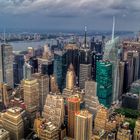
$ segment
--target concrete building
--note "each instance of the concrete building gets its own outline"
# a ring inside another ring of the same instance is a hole
[[[3,126],[5,130],[9,131],[10,135],[10,139],[13,140],[18,140],[24,138],[24,126],[22,116],[23,112],[22,112],[21,108],[15,107],[13,108],[8,109],[3,115],[2,118]]]
[[[48,94],[46,100],[45,106],[44,107],[43,116],[46,120],[46,122],[51,122],[58,128],[62,127],[61,126],[64,122],[64,100],[62,96],[58,95],[52,95]]]
[[[24,101],[26,108],[27,111],[29,116],[32,123],[33,125],[33,122],[36,116],[37,111],[39,111],[39,85],[37,79],[32,79],[28,80],[24,80],[23,88],[24,92]]]
[[[140,140],[140,120],[139,118],[136,122],[135,128],[134,131],[134,140]]]
[[[95,115],[95,114],[98,109],[99,103],[97,95],[96,96],[97,90],[97,83],[93,81],[86,81],[85,84],[85,93],[84,98],[85,104],[85,108],[91,112]]]
[[[82,89],[86,88],[85,87],[85,81],[89,80],[90,78],[91,80],[91,64],[80,64],[80,68],[79,79],[79,87]]]
[[[36,79],[37,79],[37,80],[39,84],[39,109],[42,113],[45,104],[46,98],[49,93],[49,77],[46,75],[44,75],[40,73],[34,73],[36,74],[32,74],[32,77]]]
[[[68,135],[69,137],[74,138],[75,126],[75,112],[76,114],[79,110],[80,112],[80,98],[73,96],[71,96],[69,97],[67,103],[68,101]]]
[[[7,44],[2,44],[0,48],[0,82],[2,82],[7,83],[9,86],[13,87],[13,50],[12,46],[11,46]]]
[[[2,128],[0,130],[0,140],[10,140],[10,137],[9,132]]]
[[[77,113],[76,112],[75,119],[75,132],[74,130],[75,134],[75,140],[91,140],[92,138],[92,114],[90,113],[86,110],[83,110],[81,111]]]
[[[39,137],[41,140],[59,140],[59,130],[58,129],[53,123],[49,122],[44,122],[46,123],[42,123],[40,126]]]

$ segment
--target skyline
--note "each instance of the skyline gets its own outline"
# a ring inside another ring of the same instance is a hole
[[[140,5],[139,7],[140,3],[138,0],[129,1],[131,0],[117,0],[119,1],[111,0],[87,0],[89,1],[83,0],[76,1],[72,0],[71,1],[61,0],[53,0],[55,1],[49,0],[10,0],[4,1],[6,0],[1,0],[0,3],[0,18],[1,20],[0,24],[0,28],[4,28],[21,29],[23,28],[28,29],[34,29],[39,28],[37,29],[56,30],[82,30],[85,25],[89,26],[88,27],[88,30],[111,30],[112,28],[112,16],[116,16],[116,30],[138,31],[140,28],[139,24],[140,18],[140,9],[139,11]]]

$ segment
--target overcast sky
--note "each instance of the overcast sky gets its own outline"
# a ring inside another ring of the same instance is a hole
[[[61,29],[69,29],[80,30],[86,25],[87,25],[89,29],[98,30],[111,30],[112,26],[112,16],[115,15],[116,17],[116,26],[117,30],[129,30],[136,31],[140,29],[140,0],[0,0],[0,28],[4,27],[7,28],[31,28],[54,29]]]

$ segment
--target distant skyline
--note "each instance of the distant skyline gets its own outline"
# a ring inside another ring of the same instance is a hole
[[[26,29],[31,29],[66,30],[82,30],[85,25],[87,25],[89,30],[112,30],[112,16],[114,15],[116,18],[116,30],[136,31],[140,30],[140,0],[0,0],[0,29],[4,28],[19,29],[23,28]]]

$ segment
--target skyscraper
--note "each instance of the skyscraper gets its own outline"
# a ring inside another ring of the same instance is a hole
[[[99,104],[98,98],[97,95],[97,83],[93,81],[86,81],[85,84],[85,94],[84,98],[85,104],[85,108],[95,115],[96,111],[98,110]]]
[[[91,67],[92,69],[91,64],[91,58],[92,60],[91,55],[92,55],[89,47],[87,41],[87,30],[85,26],[85,36],[83,46],[81,46],[80,50],[79,54],[80,52],[79,60],[80,64],[79,81],[79,87],[82,89],[84,89],[85,83],[85,81],[92,78],[91,75]]]
[[[15,86],[18,84],[20,84],[20,82],[23,78],[23,71],[24,59],[24,55],[20,54],[15,54],[14,59],[14,67],[15,65],[14,70],[14,82]]]
[[[25,62],[23,68],[23,75],[24,79],[30,79],[32,74],[32,66],[27,62]]]
[[[37,81],[37,79],[26,79],[28,80],[24,80],[23,86],[24,92],[24,101],[26,108],[27,111],[30,117],[31,121],[32,122],[33,122],[37,112],[39,109],[39,85]]]
[[[58,95],[52,95],[48,94],[46,100],[43,112],[43,116],[46,120],[46,122],[51,122],[59,129],[64,122],[64,100],[62,96]]]
[[[70,64],[68,70],[67,69],[66,82],[66,87],[63,91],[63,97],[66,98],[72,95],[73,93],[73,91],[75,83],[75,74],[74,69],[72,64]]]
[[[134,140],[139,140],[140,138],[140,120],[139,118],[136,122],[135,128],[134,131]]]
[[[42,113],[43,108],[45,104],[46,98],[49,93],[49,77],[46,75],[44,75],[40,73],[36,73],[32,74],[32,77],[36,79],[37,79],[37,80],[39,84],[39,108]]]
[[[98,61],[97,64],[96,70],[96,74],[97,90],[97,94],[100,104],[104,105],[106,107],[110,107],[112,102],[112,63],[111,63],[107,61]]]
[[[80,112],[80,98],[74,96],[70,96],[68,99],[68,136],[72,138],[74,138],[75,126],[75,112],[76,114],[79,110]]]
[[[56,77],[53,75],[51,75],[50,78],[50,92],[53,94],[59,93],[57,92],[59,91],[58,86],[56,81]]]
[[[21,108],[15,107],[13,108],[11,108],[6,111],[3,115],[2,119],[4,128],[8,131],[10,132],[10,139],[13,140],[18,140],[23,138],[24,136],[24,126],[23,122],[22,115],[24,111],[21,110]]]
[[[53,72],[56,78],[56,81],[60,90],[63,90],[61,89],[62,87],[62,51],[55,51],[54,54],[54,72]]]
[[[11,46],[7,44],[2,44],[0,48],[0,81],[6,83],[10,86],[13,87],[13,50],[12,46]]]
[[[92,138],[92,114],[90,114],[87,110],[83,110],[81,111],[77,113],[76,112],[75,119],[75,132],[74,130],[75,134],[75,140],[91,140]]]

